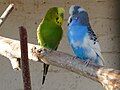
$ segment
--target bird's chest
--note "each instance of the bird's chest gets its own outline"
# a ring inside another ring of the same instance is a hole
[[[87,36],[86,38],[87,34],[88,36],[87,31],[85,27],[75,27],[73,28],[72,26],[70,29],[69,27],[68,36],[70,44],[76,47],[77,46],[81,47],[81,45],[82,47],[84,43],[85,45],[86,41]]]
[[[47,28],[47,29],[43,31],[44,35],[43,37],[44,39],[52,42],[57,40],[60,36],[62,31],[57,28]]]
[[[42,28],[41,33],[41,37],[43,44],[44,42],[44,47],[51,48],[56,48],[57,45],[60,41],[62,34],[62,29],[58,27],[49,26],[45,26],[47,27]]]

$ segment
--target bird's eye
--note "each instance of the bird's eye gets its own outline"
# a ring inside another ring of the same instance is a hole
[[[58,12],[57,13],[58,15]]]

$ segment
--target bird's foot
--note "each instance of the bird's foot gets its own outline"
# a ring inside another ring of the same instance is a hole
[[[48,49],[51,51],[49,51],[50,53],[54,50],[50,49]]]
[[[47,56],[47,52],[46,49],[42,48],[43,49],[39,49],[38,51],[42,56],[43,58],[46,54]]]
[[[73,55],[73,60],[76,59],[78,59],[80,57],[74,56]]]
[[[90,60],[86,60],[84,63],[86,67],[91,63],[93,62]]]

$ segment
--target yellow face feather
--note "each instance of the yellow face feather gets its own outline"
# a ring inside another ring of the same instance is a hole
[[[63,22],[64,16],[64,12],[65,12],[63,8],[59,7],[52,7],[54,8],[50,8],[47,13],[45,17],[45,19],[53,21],[58,25],[61,26]]]
[[[58,11],[58,15],[57,13],[58,18],[56,18],[56,24],[61,25],[62,25],[64,17],[64,12],[65,12],[63,8],[59,8],[57,9]]]

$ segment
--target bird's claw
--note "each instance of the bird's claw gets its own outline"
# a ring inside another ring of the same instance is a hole
[[[77,56],[73,56],[73,60],[75,59],[79,59],[78,58]]]
[[[86,67],[91,63],[93,62],[90,60],[85,61],[84,63]]]
[[[43,48],[41,49],[38,50],[38,51],[42,56],[43,58],[46,54],[47,56],[47,50]]]

